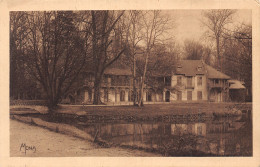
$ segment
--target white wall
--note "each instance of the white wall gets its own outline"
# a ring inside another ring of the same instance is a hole
[[[197,75],[192,77],[192,83],[194,86],[194,88],[192,89],[186,89],[185,87],[187,84],[187,77],[183,76],[182,77],[182,84],[185,85],[180,91],[182,91],[182,101],[187,101],[187,91],[192,91],[192,100],[197,100],[197,93],[198,91],[202,91],[202,100],[208,100],[207,85],[206,76],[204,75]],[[180,75],[173,75],[171,79],[171,83],[173,87],[174,86],[177,84],[177,76],[182,76]],[[175,93],[171,92],[171,96],[170,100],[172,101],[176,101],[177,99],[177,93]],[[202,76],[202,85],[200,86],[198,86],[198,77],[199,77]]]
[[[109,102],[115,102],[115,90],[114,89],[110,89],[109,92]]]

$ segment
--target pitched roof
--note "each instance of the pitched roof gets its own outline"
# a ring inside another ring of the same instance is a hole
[[[131,69],[130,68],[125,66],[123,67],[110,66],[110,68],[109,66],[106,70],[105,68],[104,74],[111,75],[132,75]],[[86,66],[84,72],[87,72],[94,73],[95,69],[94,65],[92,64],[88,64],[88,66]]]
[[[176,74],[181,74],[187,76],[193,76],[201,74],[205,74],[205,69],[201,60],[183,60],[177,63],[177,65]]]
[[[243,83],[237,80],[229,80],[228,83],[229,81],[230,85],[229,89],[245,89],[245,86],[242,84]]]
[[[202,75],[207,73],[207,75],[209,79],[229,79],[231,78],[227,75],[206,64],[204,63],[200,60],[183,60],[178,63],[177,62],[177,67],[176,74],[181,74],[187,76],[189,76]]]
[[[231,78],[227,75],[221,72],[206,64],[205,65],[207,72],[209,80],[210,79],[229,79]]]
[[[171,70],[167,70],[169,71],[165,71],[159,72],[160,71],[155,71],[150,74],[152,77],[161,77],[172,76],[174,73],[173,74]]]
[[[118,68],[115,67],[111,68],[107,68],[104,73],[104,74],[111,75],[132,75],[132,73],[130,69],[124,68]]]

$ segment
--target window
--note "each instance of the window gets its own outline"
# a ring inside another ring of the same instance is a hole
[[[108,77],[108,81],[107,79],[108,83],[109,87],[111,84],[111,77]]]
[[[118,91],[116,89],[115,91],[115,102],[118,102],[119,100],[117,94],[118,96]]]
[[[166,102],[170,102],[170,91],[166,91],[165,96],[165,100]]]
[[[128,97],[128,101],[132,101],[131,102],[134,100],[133,91],[132,89],[131,91],[129,91]]]
[[[179,76],[177,78],[177,85],[182,85],[182,78],[183,77]]]
[[[128,76],[124,76],[124,86],[129,86],[129,80],[130,80]]]
[[[122,90],[120,92],[120,101],[125,101],[125,92],[126,91]]]
[[[182,67],[180,66],[178,66],[177,69],[178,72],[181,71]]]
[[[88,100],[91,101],[92,101],[92,90],[90,89],[88,89]]]
[[[202,86],[202,78],[203,77],[199,76],[197,81],[197,85],[200,86]]]
[[[111,84],[112,86],[116,86],[116,76],[111,76]]]
[[[202,71],[202,67],[200,66],[198,66],[197,70],[200,71]]]
[[[197,129],[197,135],[200,135],[201,137],[202,133],[202,126],[198,126]]]
[[[121,76],[117,76],[117,86],[122,86],[123,84],[124,78]]]
[[[187,77],[187,87],[192,87],[192,77]]]
[[[165,86],[171,86],[171,77],[165,77]]]
[[[108,89],[105,89],[104,92],[104,101],[107,102],[108,102]]]
[[[103,84],[106,85],[107,85],[108,78],[109,77],[105,75],[103,78]]]
[[[215,84],[219,84],[219,80],[217,78],[215,81]]]
[[[192,99],[192,91],[187,91],[187,100],[191,101]]]
[[[198,91],[197,94],[197,98],[198,100],[202,100],[202,91]]]
[[[127,76],[111,76],[111,80],[109,77],[107,82],[110,83],[111,81],[111,85],[114,86],[128,86],[129,84],[129,77]]]

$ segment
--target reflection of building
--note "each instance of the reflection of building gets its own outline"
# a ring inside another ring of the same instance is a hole
[[[204,123],[196,123],[192,124],[171,124],[171,133],[172,135],[185,134],[191,134],[201,136],[206,136],[206,129],[207,131],[206,124]]]
[[[184,60],[177,63],[175,70],[164,73],[155,74],[149,77],[149,81],[146,82],[143,99],[144,103],[166,102],[185,101],[207,101],[222,102],[227,100],[229,91],[228,80],[230,77],[224,74],[199,60]],[[105,70],[100,93],[102,102],[106,103],[127,104],[133,101],[133,84],[132,73],[130,69],[122,68],[110,68]],[[85,82],[83,87],[76,93],[77,103],[92,103],[94,95],[94,73],[90,71],[85,73]],[[135,85],[139,85],[140,77]]]
[[[210,153],[216,155],[221,155],[230,154],[230,152],[234,151],[236,142],[238,141],[234,141],[234,136],[237,134],[244,124],[244,122],[236,122],[233,120],[227,120],[223,121],[217,120],[219,121],[201,122],[194,123],[168,124],[161,123],[149,124],[150,123],[142,124],[137,123],[121,124],[105,124],[101,125],[99,124],[88,127],[87,130],[88,133],[94,135],[98,134],[98,136],[113,143],[129,145],[133,145],[145,148],[157,148],[165,145],[171,143],[171,147],[173,147],[180,142],[185,145],[182,149],[186,148],[193,149],[189,147],[184,147],[191,145],[194,141],[196,144],[196,149],[206,153]]]

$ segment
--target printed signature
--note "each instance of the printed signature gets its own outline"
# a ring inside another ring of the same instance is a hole
[[[20,151],[24,152],[25,155],[27,151],[33,151],[34,154],[36,151],[36,147],[34,146],[29,146],[25,144],[27,143],[22,143],[20,147]]]

